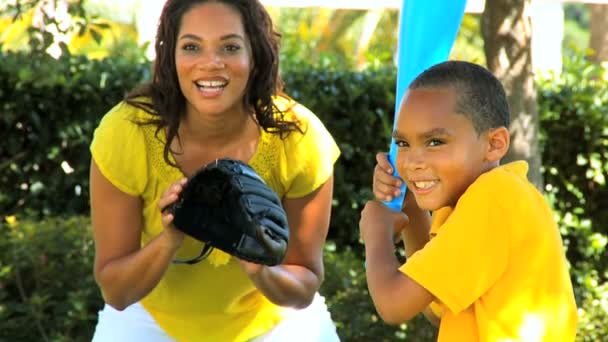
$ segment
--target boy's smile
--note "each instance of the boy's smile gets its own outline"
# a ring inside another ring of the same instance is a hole
[[[471,183],[482,173],[490,168],[490,163],[485,157],[490,145],[486,133],[477,134],[471,120],[463,114],[455,113],[458,96],[456,88],[427,88],[411,89],[405,94],[398,116],[394,136],[398,149],[396,164],[399,173],[406,183],[409,190],[413,192],[420,207],[427,210],[434,210],[447,206],[455,206],[458,199]]]

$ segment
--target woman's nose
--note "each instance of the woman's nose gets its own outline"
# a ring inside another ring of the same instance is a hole
[[[208,54],[204,54],[199,62],[199,67],[203,70],[214,70],[221,69],[225,67],[225,64],[221,56],[220,56],[216,53],[206,53]]]

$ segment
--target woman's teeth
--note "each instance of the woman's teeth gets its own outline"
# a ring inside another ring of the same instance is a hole
[[[197,81],[196,84],[198,87],[203,88],[221,88],[225,86],[226,84],[226,82],[222,81]]]

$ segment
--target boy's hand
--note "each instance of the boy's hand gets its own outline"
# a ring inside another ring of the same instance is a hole
[[[388,159],[388,154],[384,152],[380,152],[376,154],[376,159],[377,163],[374,169],[373,182],[373,192],[376,199],[382,201],[391,201],[395,197],[400,196],[400,188],[403,182],[400,178],[393,176],[393,168]]]
[[[397,242],[401,235],[401,232],[409,222],[409,218],[402,212],[392,210],[382,203],[377,201],[368,201],[362,211],[359,224],[361,237],[365,244],[371,243],[374,241],[389,238]]]

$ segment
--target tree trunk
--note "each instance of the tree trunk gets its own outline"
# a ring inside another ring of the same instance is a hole
[[[591,13],[590,24],[590,48],[594,50],[593,60],[599,63],[599,62],[608,61],[608,4],[588,4]]]
[[[538,142],[539,122],[536,100],[536,91],[534,81],[531,45],[531,21],[528,15],[529,0],[487,0],[481,22],[481,29],[484,42],[484,50],[488,68],[500,79],[504,86],[508,97],[511,115],[511,124],[509,128],[511,137],[511,147],[503,163],[515,160],[526,160],[529,165],[528,178],[541,191],[543,187],[543,181],[541,171],[541,153]]]

